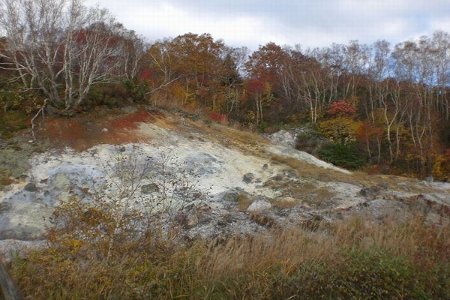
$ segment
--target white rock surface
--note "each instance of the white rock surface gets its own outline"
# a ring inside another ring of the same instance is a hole
[[[186,221],[191,234],[206,237],[212,234],[228,234],[232,232],[251,233],[261,230],[261,226],[251,221],[246,213],[237,208],[242,195],[247,195],[256,200],[248,207],[247,212],[270,211],[272,207],[269,200],[290,195],[283,192],[283,185],[300,185],[295,187],[300,189],[303,181],[332,192],[324,201],[324,210],[340,209],[345,210],[350,209],[368,200],[358,194],[362,187],[355,184],[336,182],[322,182],[318,180],[298,177],[287,165],[270,163],[270,153],[303,161],[318,167],[350,174],[352,173],[322,161],[311,155],[295,149],[288,145],[262,143],[257,145],[265,150],[264,155],[251,154],[208,140],[208,137],[196,132],[189,138],[177,131],[146,123],[141,125],[137,131],[143,142],[124,145],[99,145],[82,152],[76,152],[71,149],[57,152],[53,151],[37,154],[30,159],[31,168],[29,172],[27,182],[10,186],[6,192],[0,192],[0,239],[12,239],[23,240],[39,238],[43,232],[53,209],[59,202],[73,196],[88,200],[92,200],[92,194],[99,193],[110,199],[117,196],[118,171],[129,163],[138,174],[146,168],[146,175],[140,179],[140,184],[148,188],[138,188],[133,195],[132,207],[143,209],[155,208],[159,203],[158,208],[179,209],[192,205],[206,203],[212,210],[205,213],[205,218],[199,218],[196,214]],[[425,189],[430,189],[429,198],[441,203],[449,203],[445,199],[450,192],[450,184],[426,183],[419,183]],[[286,213],[286,219],[299,220],[303,209],[315,206],[311,205],[293,209]],[[34,183],[32,191],[27,191],[23,188],[29,182]],[[251,173],[252,180],[243,181],[244,175]],[[230,195],[224,201],[224,194],[234,192]],[[384,202],[374,204],[375,209]],[[394,196],[395,191],[387,191]],[[320,214],[318,207],[316,212]]]

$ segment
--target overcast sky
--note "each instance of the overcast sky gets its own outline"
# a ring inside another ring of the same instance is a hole
[[[97,5],[108,9],[128,28],[134,30],[150,41],[167,37],[172,37],[189,32],[198,33],[209,33],[216,39],[223,39],[226,44],[233,46],[246,46],[253,50],[270,41],[283,45],[291,45],[300,44],[307,47],[327,46],[334,42],[343,43],[353,40],[370,43],[378,39],[385,39],[394,43],[425,35],[431,35],[434,30],[450,31],[450,0],[283,0],[123,0],[86,0],[87,5]]]

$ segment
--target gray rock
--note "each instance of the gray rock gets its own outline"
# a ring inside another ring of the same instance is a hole
[[[150,183],[152,184],[147,184],[142,186],[141,189],[141,193],[144,194],[149,194],[153,193],[158,192],[160,191],[159,186],[155,183]]]
[[[8,239],[27,240],[31,240],[41,238],[45,232],[42,226],[35,226],[25,225],[19,224],[19,225],[12,228],[8,228],[8,227],[0,229],[0,240]]]
[[[215,173],[219,171],[223,162],[219,160],[215,157],[207,153],[197,153],[189,156],[185,158],[185,168],[187,171],[196,175],[202,176]]]
[[[285,130],[281,130],[279,131],[274,133],[268,136],[269,140],[270,140],[275,144],[282,145],[290,147],[294,147],[296,143],[297,135],[297,134],[296,130],[289,131]]]
[[[61,191],[68,191],[70,187],[85,188],[89,188],[95,185],[104,183],[104,174],[97,169],[97,167],[91,165],[73,164],[63,164],[51,170],[49,173],[48,185],[51,190],[55,189]]]
[[[260,212],[270,210],[272,206],[271,203],[268,202],[264,200],[256,200],[247,208],[247,212]]]
[[[283,171],[283,175],[288,178],[290,179],[297,178],[297,175],[295,171],[290,169],[286,169],[284,170]]]
[[[62,173],[57,173],[51,180],[51,185],[56,189],[62,191],[68,191],[70,187],[70,180],[66,175]]]
[[[243,181],[248,184],[252,182],[253,181],[255,177],[253,173],[248,173],[243,176]]]
[[[210,222],[212,218],[211,217],[212,210],[210,206],[206,204],[201,204],[197,206],[190,204],[177,214],[175,220],[186,229],[191,229],[201,224],[206,224]]]
[[[238,202],[239,198],[239,192],[235,191],[230,191],[232,192],[225,192],[222,197],[221,200],[228,202]]]
[[[359,195],[360,195],[369,199],[374,199],[378,197],[382,192],[388,189],[388,185],[386,183],[382,183],[374,186],[366,187],[362,189],[359,191]]]
[[[12,207],[11,203],[7,202],[1,202],[0,205],[0,214],[3,213],[10,211],[12,208]]]
[[[380,199],[376,199],[369,202],[364,205],[366,207],[362,211],[366,212],[373,217],[380,220],[386,217],[390,216],[394,216],[400,220],[404,218],[408,213],[408,209],[407,205],[398,201]]]
[[[24,190],[30,192],[36,192],[37,190],[37,188],[35,184],[33,183],[29,183],[25,185]]]

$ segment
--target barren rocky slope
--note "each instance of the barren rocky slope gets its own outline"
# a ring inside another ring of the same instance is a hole
[[[333,166],[282,143],[279,138],[270,140],[252,133],[241,131],[217,124],[210,124],[184,116],[165,113],[148,112],[141,108],[137,111],[133,108],[118,117],[123,122],[93,123],[89,128],[89,143],[77,150],[77,140],[71,140],[70,147],[52,147],[41,153],[35,153],[29,159],[29,169],[0,193],[0,236],[2,248],[10,249],[11,245],[21,245],[40,240],[55,205],[74,196],[90,202],[99,196],[110,199],[117,198],[123,185],[133,185],[133,191],[120,199],[129,205],[159,218],[160,223],[174,229],[186,238],[224,236],[230,234],[250,234],[276,226],[312,226],[319,221],[330,221],[358,214],[379,222],[387,217],[402,218],[410,214],[421,213],[431,222],[437,224],[448,223],[450,214],[450,183],[432,183],[391,176],[372,176],[359,172],[353,173]],[[52,137],[50,144],[56,144],[58,138]]]

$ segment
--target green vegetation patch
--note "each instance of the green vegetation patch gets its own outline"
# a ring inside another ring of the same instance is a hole
[[[25,129],[29,126],[29,117],[26,113],[19,111],[9,111],[5,113],[0,113],[0,137],[7,138],[13,137],[14,133],[20,130]]]
[[[337,166],[342,167],[349,169],[357,169],[363,166],[366,162],[365,156],[359,150],[355,144],[328,143],[320,148],[319,153],[320,158]]]

